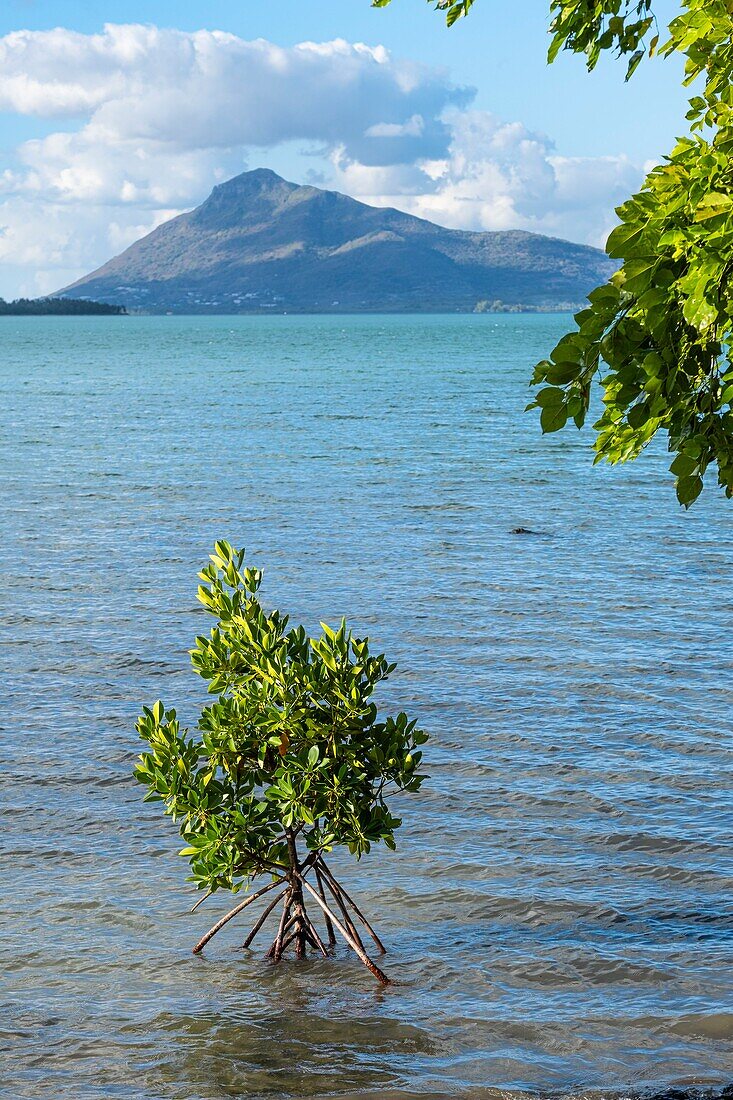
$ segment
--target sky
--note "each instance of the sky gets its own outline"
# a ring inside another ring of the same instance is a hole
[[[622,64],[607,59],[590,75],[579,57],[563,56],[547,67],[547,6],[534,0],[477,0],[470,16],[451,27],[422,0],[394,0],[387,9],[374,10],[366,0],[86,0],[4,0],[0,12],[0,297],[51,293],[93,269],[168,218],[199,204],[215,184],[250,168],[267,167],[296,182],[336,189],[373,205],[392,206],[453,228],[477,230],[520,228],[601,246],[614,222],[614,210],[684,131],[685,98],[678,59],[646,61],[627,85]],[[676,13],[674,0],[662,0],[655,6],[660,22]]]

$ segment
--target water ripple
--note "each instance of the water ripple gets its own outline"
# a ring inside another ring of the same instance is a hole
[[[0,1043],[11,1054],[0,1081],[2,1096],[86,1100],[214,1100],[222,1097],[414,1100],[645,1096],[676,1100],[702,1089],[732,1100],[733,1057],[730,685],[733,534],[725,504],[706,493],[688,515],[677,511],[659,451],[622,470],[591,468],[587,436],[544,437],[523,410],[531,366],[565,329],[565,317],[4,319],[0,388],[6,426],[0,465],[0,578],[5,679],[0,777],[4,883]],[[138,747],[133,726],[140,704],[162,695],[191,720],[205,696],[187,671],[191,637],[205,626],[193,599],[196,572],[215,538],[225,535],[266,568],[265,597],[310,625],[346,614],[400,662],[385,697],[431,729],[430,782],[419,797],[395,802],[406,823],[397,854],[378,853],[344,872],[386,937],[395,988],[378,991],[348,955],[273,968],[256,952],[241,953],[243,929],[232,924],[198,960],[190,945],[227,905],[216,897],[194,915],[173,831],[129,778]]]

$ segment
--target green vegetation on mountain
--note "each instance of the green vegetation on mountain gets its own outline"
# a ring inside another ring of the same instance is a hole
[[[53,297],[49,298],[32,299],[22,298],[9,302],[0,298],[0,315],[120,315],[127,312],[124,306],[83,299],[78,299]]]
[[[164,224],[93,273],[65,289],[63,294],[118,301],[150,312],[215,313],[260,312],[407,312],[473,311],[478,302],[501,301],[504,305],[551,309],[579,306],[590,288],[615,268],[600,250],[522,231],[484,233],[449,230],[393,209],[375,208],[338,193],[287,182],[270,170],[254,170],[218,186],[201,206]]]
[[[562,49],[585,55],[588,69],[593,69],[604,50],[628,59],[627,80],[646,56],[684,55],[686,86],[694,86],[686,118],[691,128],[662,163],[648,174],[640,190],[617,210],[621,222],[607,241],[608,255],[622,266],[589,297],[590,304],[576,316],[577,326],[535,370],[533,382],[542,387],[529,408],[539,408],[543,432],[559,431],[570,419],[581,428],[588,413],[594,382],[600,381],[605,411],[594,425],[596,459],[616,463],[636,458],[659,431],[667,432],[678,501],[687,507],[699,497],[706,471],[712,466],[727,497],[733,496],[733,22],[732,0],[684,0],[665,33],[659,25],[650,0],[551,0],[551,62]],[[474,0],[436,0],[435,7],[444,12],[449,25],[468,12]],[[374,6],[384,7],[391,0],[373,0]]]

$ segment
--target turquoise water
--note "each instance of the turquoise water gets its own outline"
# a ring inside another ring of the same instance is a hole
[[[661,453],[619,471],[591,467],[587,438],[575,432],[544,438],[525,407],[530,370],[568,323],[557,316],[434,317],[2,318],[0,380],[3,413],[0,508],[1,599],[5,664],[0,808],[3,852],[2,1073],[2,1096],[206,1100],[222,1097],[475,1098],[541,1094],[610,1096],[671,1085],[722,1085],[733,1079],[731,789],[731,507],[711,488],[689,514],[677,509]],[[185,651],[205,621],[194,600],[196,569],[221,535],[243,546],[266,572],[263,596],[311,626],[346,614],[399,664],[383,702],[411,711],[430,732],[430,784],[398,806],[405,819],[396,854],[377,851],[357,866],[341,862],[343,880],[364,902],[390,949],[383,966],[399,984],[382,991],[351,957],[273,965],[238,948],[250,922],[232,922],[197,959],[189,948],[230,904],[221,894],[193,914],[175,834],[129,777],[137,748],[133,725],[141,703],[161,696],[192,720],[203,697]]]

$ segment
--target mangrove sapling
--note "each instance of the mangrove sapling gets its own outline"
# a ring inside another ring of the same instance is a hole
[[[160,703],[144,708],[136,728],[150,748],[140,756],[135,776],[149,788],[144,799],[164,802],[165,813],[178,823],[196,887],[205,892],[196,906],[221,889],[237,893],[259,880],[264,883],[217,921],[192,949],[197,955],[219,930],[261,897],[267,904],[242,944],[248,949],[273,913],[277,916],[276,933],[266,955],[278,963],[290,948],[302,959],[310,949],[327,958],[336,945],[336,931],[381,984],[390,981],[367,953],[356,924],[361,925],[382,955],[386,949],[370,922],[325,861],[325,854],[342,845],[358,859],[380,840],[394,850],[394,832],[401,822],[390,813],[385,800],[390,790],[417,791],[425,777],[419,770],[426,734],[403,713],[381,719],[372,698],[375,687],[395,669],[382,655],[371,656],[367,639],[355,638],[343,620],[337,631],[322,623],[322,635],[310,639],[303,627],[288,627],[288,618],[277,611],[265,612],[257,596],[263,574],[245,565],[245,553],[220,540],[202,573],[197,597],[217,622],[208,636],[197,636],[191,662],[216,700],[203,708],[195,734],[181,730],[176,712]],[[323,921],[325,937],[318,930],[316,918]]]

